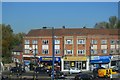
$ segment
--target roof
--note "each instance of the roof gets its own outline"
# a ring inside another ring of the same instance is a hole
[[[65,35],[63,36],[68,35],[120,35],[119,31],[120,33],[120,29],[102,29],[88,28],[61,28],[59,29],[55,28],[54,31],[54,35],[56,36],[60,36]],[[32,37],[41,36],[51,36],[52,34],[52,29],[34,29],[30,30],[26,36],[29,37],[34,36]]]
[[[21,43],[20,45],[16,46],[11,50],[14,52],[23,52],[23,47]]]

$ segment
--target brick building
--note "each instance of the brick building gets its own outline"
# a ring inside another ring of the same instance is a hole
[[[100,64],[104,67],[108,67],[115,66],[120,60],[119,58],[120,56],[120,34],[118,29],[103,29],[77,28],[63,28],[59,29],[55,28],[54,31],[54,37],[55,45],[54,43],[55,49],[54,48],[55,54],[55,64],[59,65],[62,72],[63,71],[67,71],[72,67],[76,67],[81,70],[83,71],[92,69]],[[26,36],[24,38],[24,56],[23,54],[24,60],[27,64],[28,63],[33,59],[35,54],[36,54],[36,56],[39,61],[39,63],[47,64],[48,65],[52,65],[52,29],[32,29],[34,30],[30,30]]]

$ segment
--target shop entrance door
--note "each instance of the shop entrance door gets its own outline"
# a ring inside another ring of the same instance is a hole
[[[77,68],[80,70],[82,70],[82,62],[77,62]]]

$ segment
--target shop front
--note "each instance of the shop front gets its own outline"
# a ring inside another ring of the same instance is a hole
[[[52,60],[53,62],[52,57],[41,57],[39,58],[40,64],[41,65],[48,68],[48,67],[51,68],[52,68]],[[54,59],[55,65],[54,63],[55,69],[59,69],[60,71],[61,63],[61,57],[55,57]]]
[[[112,55],[111,60],[111,68],[116,67],[120,67],[120,55]]]
[[[62,69],[60,70],[65,71],[69,71],[70,68],[76,68],[82,71],[88,70],[87,69],[87,58],[85,57],[66,57],[62,59],[61,58],[62,68],[61,66]]]
[[[92,64],[90,66],[92,70],[97,67],[101,67],[100,66],[105,68],[109,68],[110,66],[110,62],[111,56],[91,56],[90,64]]]

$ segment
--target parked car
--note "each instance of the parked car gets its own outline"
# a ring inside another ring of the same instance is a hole
[[[16,67],[12,67],[10,70],[11,73],[25,73],[26,72],[24,68]]]
[[[119,73],[120,73],[120,67],[115,66],[115,67],[112,68]]]
[[[115,70],[110,68],[105,68],[107,69],[99,69],[98,72],[98,77],[104,77],[108,78],[112,75],[117,75],[118,74]]]
[[[101,69],[106,69],[103,67],[98,67],[94,69],[93,70],[93,75],[95,78],[98,77],[98,70]]]
[[[54,71],[54,75],[55,79],[65,79],[67,75],[64,73],[60,71]],[[48,75],[52,77],[52,72]]]
[[[46,69],[43,67],[36,67],[35,72],[38,73],[47,73],[47,69]]]
[[[74,79],[75,80],[93,80],[94,79],[92,75],[85,73],[80,73],[76,75]]]
[[[78,73],[81,72],[78,68],[72,67],[74,68],[70,68],[69,71],[70,74],[74,73]]]

